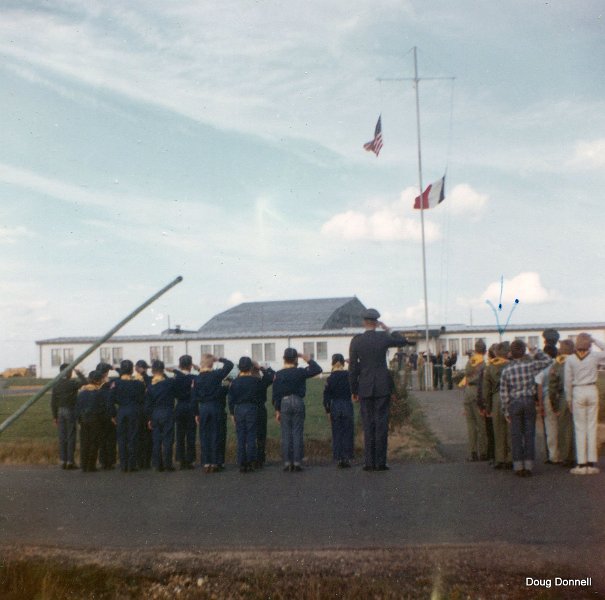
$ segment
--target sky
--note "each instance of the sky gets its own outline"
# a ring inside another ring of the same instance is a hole
[[[445,202],[424,213],[429,321],[433,324],[496,324],[486,300],[502,302],[505,315],[518,297],[514,323],[604,321],[603,239],[605,170],[605,10],[600,0],[558,1],[512,0],[501,2],[432,0],[182,1],[3,1],[0,14],[0,369],[31,364],[37,359],[36,340],[71,335],[101,335],[178,274],[185,280],[125,327],[122,334],[151,334],[177,324],[196,330],[212,316],[243,301],[356,296],[367,306],[378,308],[390,326],[424,323],[420,214],[411,207],[419,188],[413,48],[417,46],[423,187],[447,174]],[[363,150],[381,113],[384,145],[379,157]]]

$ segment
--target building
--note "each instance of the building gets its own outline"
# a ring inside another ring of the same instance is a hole
[[[326,372],[330,369],[331,355],[337,352],[347,356],[351,337],[362,332],[361,319],[365,307],[357,297],[313,299],[242,303],[215,316],[196,331],[186,331],[177,327],[155,335],[115,336],[82,362],[80,369],[87,374],[101,361],[116,365],[123,359],[163,360],[167,366],[176,366],[180,355],[190,354],[197,363],[202,353],[210,353],[236,361],[244,354],[263,364],[280,369],[284,349],[291,346],[306,354],[312,355]],[[465,325],[431,326],[429,332],[431,353],[445,351],[455,352],[462,358],[457,365],[461,369],[467,360],[463,357],[473,350],[475,341],[482,338],[488,346],[501,340],[523,339],[530,346],[541,346],[541,333],[548,328],[558,329],[562,338],[574,338],[582,331],[587,331],[599,339],[605,340],[605,323],[544,323],[538,324],[509,326],[501,337],[496,326],[469,326]],[[38,341],[39,361],[37,373],[40,377],[49,378],[56,375],[61,363],[70,362],[94,344],[99,337],[62,337]],[[426,351],[424,326],[394,328],[417,341],[417,351]]]

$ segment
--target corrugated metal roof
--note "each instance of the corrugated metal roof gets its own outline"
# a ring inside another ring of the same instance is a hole
[[[242,303],[213,317],[199,329],[199,334],[228,336],[244,332],[248,335],[255,334],[266,335],[270,332],[287,332],[291,334],[328,329],[360,326],[365,307],[355,296],[345,298],[330,298]]]

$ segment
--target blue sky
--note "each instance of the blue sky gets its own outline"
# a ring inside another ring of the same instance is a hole
[[[35,340],[63,335],[101,334],[178,273],[185,281],[129,325],[124,333],[151,333],[177,323],[192,329],[238,301],[357,295],[366,305],[378,307],[390,324],[410,325],[423,322],[419,215],[411,207],[418,188],[414,93],[410,82],[376,82],[376,78],[413,76],[412,47],[417,45],[421,76],[455,76],[452,126],[450,131],[451,83],[445,80],[420,84],[425,186],[448,172],[445,203],[426,213],[429,320],[439,324],[468,322],[472,308],[474,324],[496,322],[484,300],[498,301],[500,276],[505,276],[504,309],[517,297],[516,323],[603,320],[605,280],[602,276],[605,173],[605,40],[601,1],[562,2],[510,1],[506,3],[384,0],[311,1],[125,2],[4,2],[0,10],[0,286],[0,368],[36,362]],[[384,148],[378,158],[361,148],[372,136],[378,113],[383,115]]]

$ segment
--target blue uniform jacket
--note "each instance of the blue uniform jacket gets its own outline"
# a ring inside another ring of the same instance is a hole
[[[190,408],[193,413],[194,407],[191,398],[192,385],[196,375],[189,373],[184,373],[174,368],[175,393],[177,404],[180,407],[186,412],[186,408]]]
[[[150,419],[155,409],[161,409],[173,411],[175,405],[177,385],[176,378],[165,378],[155,383],[150,383],[147,388],[147,393],[145,405],[145,414]]]
[[[196,412],[199,404],[204,402],[221,401],[221,395],[222,382],[232,370],[234,365],[230,360],[220,358],[219,362],[223,363],[222,368],[203,372],[196,376],[193,381],[193,385],[191,389],[191,398],[193,407]]]
[[[110,385],[110,396],[109,401],[112,406],[117,405],[119,409],[138,409],[142,410],[144,406],[146,390],[145,384],[141,381],[122,377],[129,377],[123,376],[119,379],[113,380]]]
[[[90,422],[102,419],[106,417],[108,408],[105,396],[102,390],[92,385],[85,385],[80,390],[77,397],[75,410],[77,418],[79,422]]]
[[[273,401],[276,411],[280,411],[282,398],[293,394],[303,399],[306,394],[306,379],[316,376],[322,372],[322,368],[312,358],[308,363],[307,367],[293,367],[281,369],[276,373],[273,385]]]
[[[234,414],[235,405],[248,404],[258,405],[258,400],[261,389],[261,379],[254,375],[239,375],[232,383],[228,392],[228,402],[230,414]]]
[[[258,397],[258,403],[259,407],[264,406],[267,400],[267,393],[268,389],[273,383],[276,374],[274,370],[269,367],[267,368],[261,368],[262,377],[259,379],[260,383]]]
[[[338,370],[332,372],[327,378],[323,394],[323,404],[327,413],[330,413],[331,405],[332,401],[337,400],[347,400],[351,403],[351,391],[349,381],[349,373],[345,370]]]

